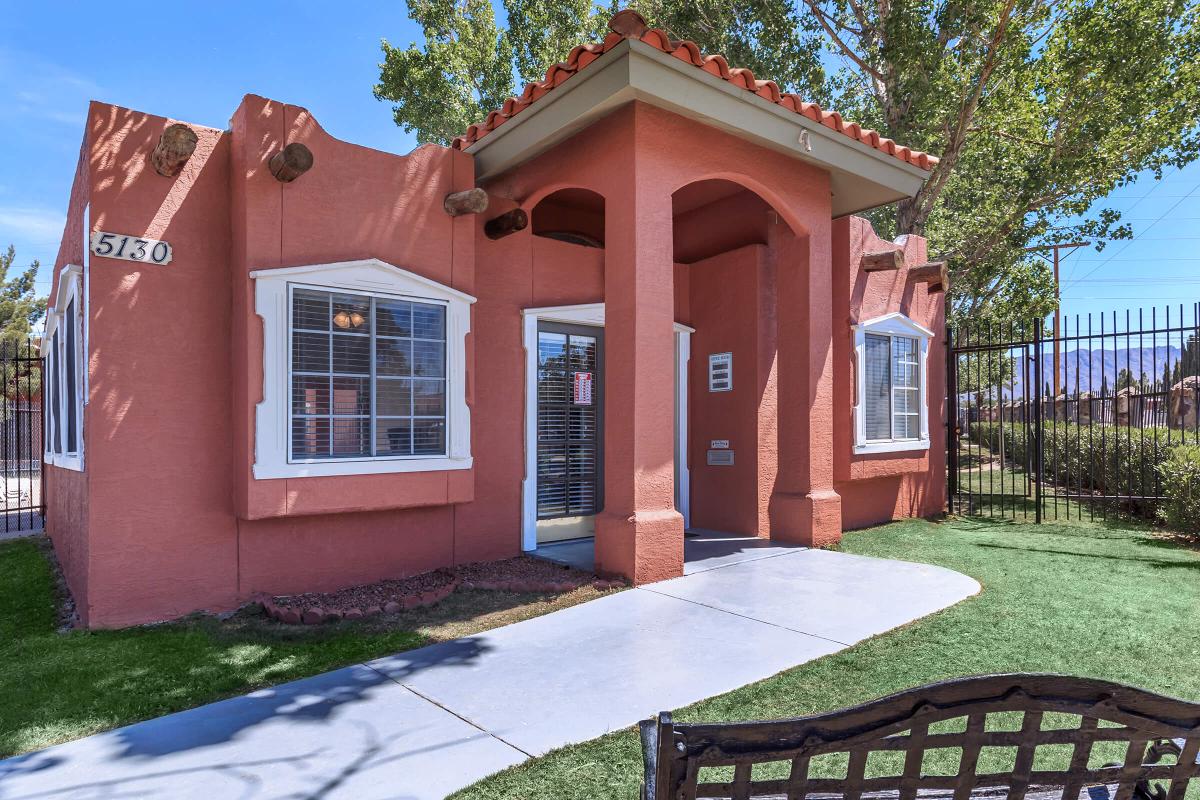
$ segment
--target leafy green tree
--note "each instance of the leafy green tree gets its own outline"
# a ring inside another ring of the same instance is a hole
[[[1132,236],[1114,209],[1093,209],[1094,203],[1146,170],[1156,173],[1191,162],[1200,151],[1200,8],[1191,0],[902,0],[876,3],[851,0],[635,0],[629,4],[676,37],[693,39],[707,52],[724,52],[730,60],[903,143],[927,151],[941,159],[918,195],[870,215],[881,235],[920,234],[930,238],[932,252],[950,261],[955,314],[974,320],[1028,318],[1048,313],[1058,303],[1048,268],[1023,248],[1084,237],[1099,240]],[[409,13],[423,28],[425,42],[401,49],[385,43],[376,98],[393,102],[396,122],[424,142],[447,142],[517,91],[517,80],[537,79],[577,43],[597,39],[612,10],[581,0],[502,0],[509,27],[499,26],[488,0],[411,0]],[[821,67],[822,49],[840,66],[828,75]]]
[[[488,0],[410,0],[409,16],[423,27],[424,45],[413,43],[403,48],[382,41],[384,59],[374,94],[378,99],[394,102],[394,120],[406,131],[415,132],[419,141],[446,144],[518,92],[525,83],[542,79],[549,66],[565,59],[574,46],[604,38],[607,21],[620,7],[616,2],[604,6],[585,0],[502,0],[509,27],[498,27],[493,7]],[[825,77],[812,31],[798,25],[791,0],[648,0],[631,4],[656,23],[698,42],[706,51],[725,53],[732,63],[772,77],[788,90],[819,96]]]
[[[40,265],[36,260],[22,271],[10,276],[16,256],[15,248],[11,245],[0,256],[0,356],[26,355],[34,327],[45,315],[48,300],[35,296],[35,280]],[[40,371],[28,363],[17,364],[6,359],[0,362],[0,379],[3,383],[5,395],[11,398],[35,396],[40,389]]]
[[[1116,382],[1116,389],[1117,391],[1134,386],[1134,381],[1133,376],[1130,370],[1126,368],[1121,368],[1118,374]]]

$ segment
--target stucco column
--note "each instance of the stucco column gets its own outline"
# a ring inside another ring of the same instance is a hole
[[[595,558],[599,572],[620,575],[640,584],[683,574],[683,517],[674,509],[674,306],[671,196],[658,182],[638,177],[637,168],[630,168],[612,182],[617,186],[605,199],[605,353],[604,508],[596,521]]]
[[[776,266],[778,337],[778,472],[769,507],[772,538],[818,546],[836,543],[841,536],[841,500],[834,488],[833,318],[832,275],[829,229],[814,230],[805,236],[795,236],[784,223],[772,224],[769,244]]]

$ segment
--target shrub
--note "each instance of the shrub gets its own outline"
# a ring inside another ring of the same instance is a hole
[[[1059,423],[1044,425],[1043,479],[1047,482],[1086,493],[1093,492],[1112,496],[1153,497],[1159,493],[1159,466],[1167,462],[1169,453],[1181,445],[1179,432],[1160,428],[1134,428],[1113,425]],[[1029,464],[1033,450],[1032,429],[1020,422],[983,422],[971,424],[969,431],[970,442],[988,447],[994,454],[1000,451],[1000,436],[1004,438],[1005,461],[1021,465]],[[1148,511],[1144,503],[1133,501],[1133,506]]]
[[[1161,477],[1164,499],[1159,505],[1158,516],[1167,525],[1177,530],[1195,534],[1200,533],[1200,445],[1179,445],[1171,448],[1165,461],[1159,465],[1157,471]]]

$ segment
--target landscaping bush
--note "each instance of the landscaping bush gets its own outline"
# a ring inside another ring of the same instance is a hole
[[[1158,516],[1167,525],[1177,530],[1200,535],[1200,445],[1178,445],[1170,449],[1167,459],[1156,468],[1161,477],[1164,499],[1159,505]]]
[[[1160,466],[1166,464],[1170,452],[1181,445],[1179,432],[1161,428],[1134,428],[1113,425],[1059,423],[1044,425],[1043,477],[1047,481],[1062,487],[1101,494],[1125,496],[1155,496],[1159,489]],[[980,422],[971,424],[969,431],[970,443],[984,445],[995,454],[1000,453],[1000,439],[1003,434],[1005,462],[1021,465],[1029,464],[1033,443],[1031,430],[1023,423]],[[1133,501],[1133,505],[1144,512],[1150,510],[1146,504]],[[1200,482],[1193,485],[1200,491]]]

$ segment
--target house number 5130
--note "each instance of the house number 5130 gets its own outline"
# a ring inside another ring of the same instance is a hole
[[[162,265],[168,264],[172,258],[172,249],[168,242],[129,235],[96,231],[91,234],[90,249],[93,254],[99,256]]]

